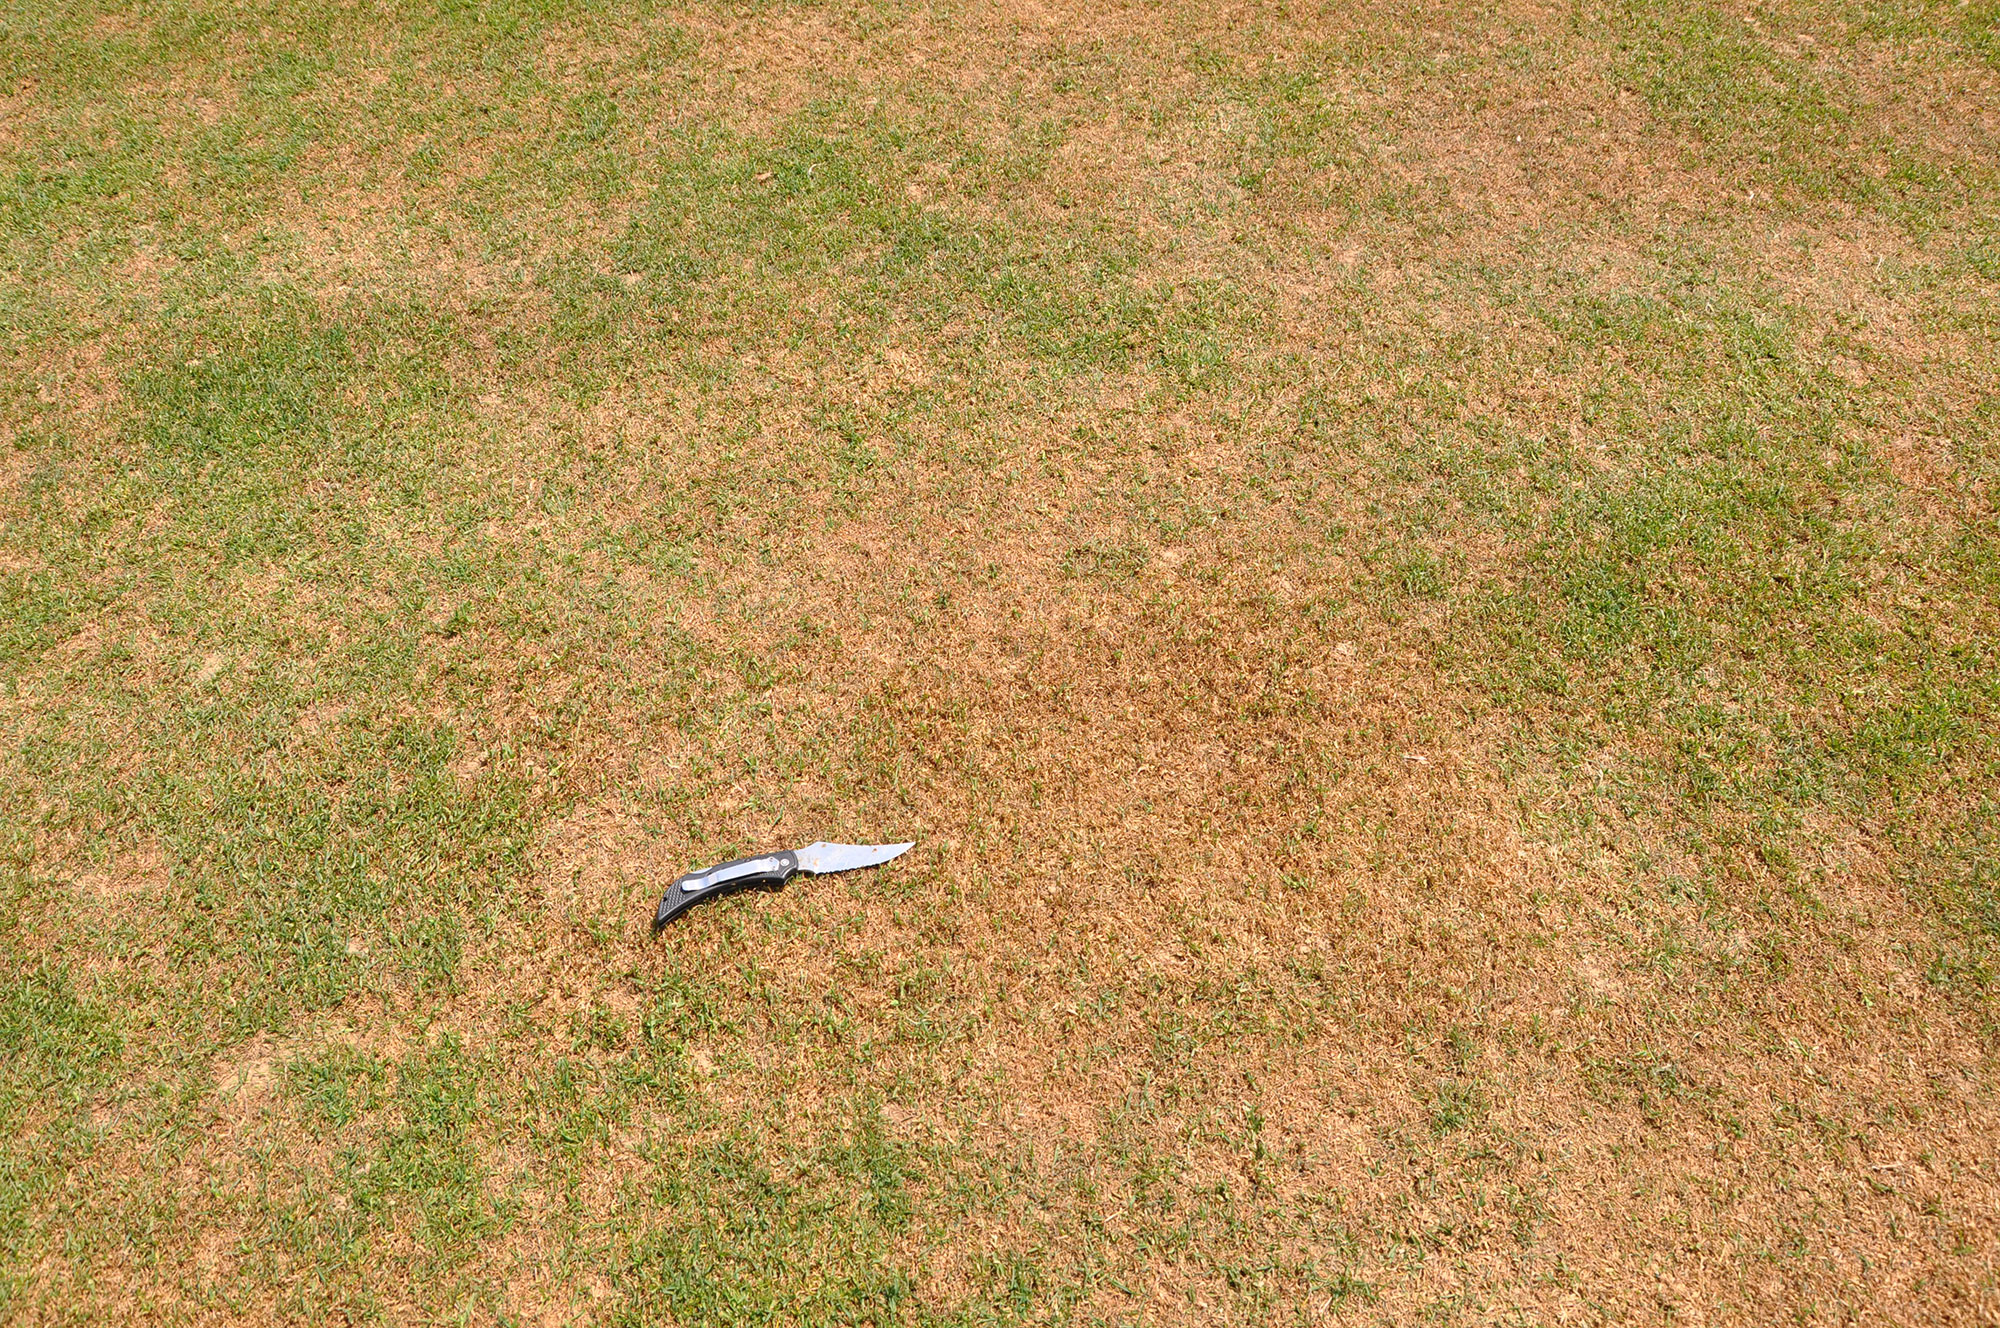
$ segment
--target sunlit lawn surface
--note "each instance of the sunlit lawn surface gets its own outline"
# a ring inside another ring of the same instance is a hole
[[[1999,957],[2000,7],[1942,2],[1514,7],[458,4],[6,3],[0,19],[0,1318],[23,1323],[1975,1323],[2000,1314]],[[694,865],[820,839],[918,841],[897,864],[701,907],[656,939],[647,926],[664,883]]]

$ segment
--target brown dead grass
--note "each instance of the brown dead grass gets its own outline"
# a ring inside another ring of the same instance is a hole
[[[701,790],[711,841],[798,842],[824,834],[917,836],[914,895],[883,897],[871,877],[811,881],[719,909],[775,910],[803,925],[758,939],[754,962],[786,1009],[812,1009],[831,993],[869,1029],[897,1026],[899,981],[914,964],[942,971],[930,1009],[955,1028],[945,1050],[879,1062],[940,1094],[899,1103],[912,1134],[970,1119],[962,1147],[1104,1168],[1113,1128],[1178,1161],[1183,1194],[1243,1179],[1241,1148],[1204,1134],[1258,1111],[1277,1162],[1253,1189],[1281,1209],[1339,1193],[1352,1219],[1380,1231],[1471,1223],[1477,1238],[1392,1293],[1391,1313],[1463,1291],[1561,1316],[1582,1305],[1553,1270],[1568,1267],[1595,1301],[1631,1307],[1867,1302],[1896,1320],[1970,1313],[1980,1289],[1897,1255],[1914,1222],[1937,1238],[1992,1249],[1994,1105],[1983,1084],[1985,1048],[1901,958],[1928,925],[1862,850],[1836,876],[1836,914],[1789,941],[1818,959],[1771,980],[1741,979],[1691,1004],[1668,975],[1634,967],[1615,921],[1623,890],[1611,861],[1556,856],[1524,836],[1491,769],[1493,734],[1439,723],[1460,705],[1364,621],[1351,629],[1368,646],[1327,657],[1223,591],[1174,607],[1172,571],[1140,597],[1096,596],[1054,576],[1052,552],[981,547],[1010,574],[934,636],[879,635],[832,658],[807,656],[774,703],[798,730],[884,716],[896,790],[866,830],[843,828],[861,814],[795,785]],[[575,918],[617,919],[641,973],[688,972],[722,980],[744,959],[713,917],[651,942],[641,924],[662,882],[702,853],[685,835],[640,827],[627,799],[682,784],[670,740],[646,762],[603,757],[608,794],[558,827],[543,850],[545,901],[466,983],[475,1006],[538,998],[547,1009],[616,999],[589,978]],[[1137,1086],[1160,1075],[1143,990],[1204,1004],[1203,984],[1239,985],[1258,974],[1277,1025],[1301,1030],[1300,1044],[1215,1043],[1178,1071],[1185,1105],[1142,1124],[1114,1123]],[[876,530],[790,574],[745,585],[745,600],[838,620],[866,613],[893,622],[902,570],[924,562],[911,534]],[[836,1129],[843,1106],[777,1029],[691,1053],[720,1103],[784,1097],[792,1130]],[[1440,1073],[1432,1050],[1447,1024],[1476,1030],[1494,1156],[1475,1166],[1430,1135],[1424,1097]],[[936,1296],[969,1286],[964,1259],[1046,1234],[1050,1221],[981,1216],[963,1239],[926,1251]],[[1829,1245],[1823,1262],[1746,1282],[1739,1251],[1779,1230],[1808,1228]],[[1146,1312],[1179,1322],[1204,1318],[1205,1273],[1135,1267]],[[1528,1247],[1478,1211],[1504,1188],[1535,1215]],[[1696,937],[1703,962],[1727,972],[1748,963],[1740,934]],[[1271,715],[1272,679],[1320,698],[1311,713]],[[1108,1022],[1078,1014],[1104,988],[1129,995]],[[1288,870],[1316,883],[1304,893],[1263,889]],[[1316,804],[1326,830],[1299,844],[1296,826]],[[1670,1066],[1672,1092],[1643,1082]]]
[[[128,851],[120,853],[107,863],[86,868],[78,873],[75,880],[76,889],[97,906],[115,908],[134,906],[168,887],[170,860],[161,845],[149,842]]]

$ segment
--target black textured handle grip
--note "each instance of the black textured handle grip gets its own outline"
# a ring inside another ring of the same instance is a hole
[[[776,890],[798,871],[797,854],[787,851],[734,860],[684,875],[669,886],[658,906],[653,924],[655,932],[697,903],[754,888]]]

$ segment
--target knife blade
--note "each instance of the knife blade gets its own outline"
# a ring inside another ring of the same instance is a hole
[[[897,857],[913,847],[913,842],[877,845],[831,843],[822,841],[797,849],[737,859],[685,874],[670,884],[660,902],[652,925],[656,932],[695,904],[747,889],[780,889],[794,874],[827,874],[880,865]]]

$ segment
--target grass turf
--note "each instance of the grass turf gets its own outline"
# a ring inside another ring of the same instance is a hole
[[[1995,1000],[2000,237],[1995,6],[1922,3],[1411,8],[854,4],[24,5],[0,11],[0,1114],[0,1312],[15,1320],[861,1323],[1965,1321],[2000,1314]],[[919,841],[893,867],[718,904],[651,938],[658,888],[689,864],[820,838]]]

